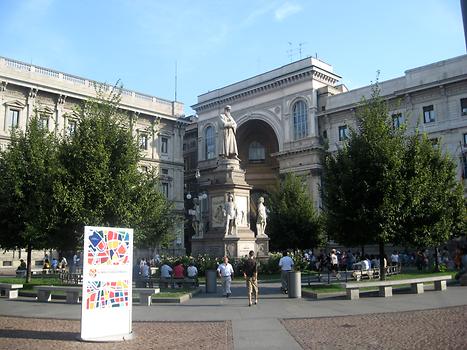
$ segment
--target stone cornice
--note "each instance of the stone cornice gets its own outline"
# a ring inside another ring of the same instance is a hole
[[[105,92],[111,91],[114,87],[107,84],[57,71],[48,68],[30,65],[30,64],[6,58],[0,56],[0,81],[7,85],[8,83],[29,88],[32,92],[43,91],[49,92],[58,95],[63,95],[80,100],[84,100],[96,96],[96,86],[102,86]],[[150,116],[158,116],[164,119],[175,121],[183,114],[183,104],[177,101],[171,101],[142,93],[125,89],[120,89],[121,95],[120,108],[127,110],[140,112]]]
[[[276,158],[283,158],[289,156],[301,154],[306,153],[317,152],[321,152],[324,150],[323,146],[319,145],[315,145],[311,146],[308,146],[300,148],[293,149],[281,151],[279,152],[273,153],[270,155]]]
[[[234,102],[268,93],[275,90],[282,89],[287,86],[309,79],[316,80],[329,85],[335,85],[338,81],[340,77],[332,73],[326,71],[318,67],[310,66],[310,67],[281,76],[275,78],[258,84],[252,85],[228,94],[222,95],[216,98],[212,99],[193,105],[192,107],[199,115],[199,113],[215,109]],[[221,92],[222,88],[218,91]]]

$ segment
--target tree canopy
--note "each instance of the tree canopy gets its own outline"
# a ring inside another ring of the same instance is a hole
[[[50,236],[56,224],[55,208],[53,200],[58,171],[58,152],[56,139],[42,127],[36,114],[31,119],[25,132],[17,129],[11,129],[11,141],[6,150],[0,153],[0,245],[6,249],[28,248],[28,270],[30,273],[31,250],[54,246]]]
[[[161,193],[155,171],[145,174],[138,171],[138,162],[141,156],[137,141],[128,122],[128,116],[123,115],[118,107],[120,96],[117,92],[111,92],[106,99],[101,91],[96,99],[89,99],[77,110],[78,122],[76,132],[64,140],[60,149],[61,175],[60,188],[56,199],[63,213],[59,230],[66,233],[67,241],[74,245],[81,240],[84,225],[120,227],[131,227],[135,229],[135,245],[140,246],[154,247],[167,239],[176,218],[172,211],[173,207]]]
[[[323,227],[320,216],[315,209],[311,198],[306,187],[302,183],[300,178],[292,174],[287,174],[277,190],[270,197],[270,211],[268,227],[271,240],[270,244],[272,250],[282,250],[290,248],[295,249],[304,249],[316,247],[323,242]]]
[[[436,245],[449,239],[449,232],[459,232],[465,223],[465,207],[462,194],[462,188],[455,177],[455,164],[429,141],[426,136],[417,132],[407,137],[405,127],[395,128],[386,103],[381,97],[377,83],[369,100],[363,100],[357,111],[357,126],[344,146],[333,154],[326,154],[324,165],[324,198],[328,229],[331,236],[341,243],[350,246],[377,243],[380,248],[380,255],[384,255],[384,244],[405,242],[419,246]]]
[[[177,218],[173,211],[173,206],[161,192],[155,169],[143,174],[137,169],[141,156],[139,148],[128,122],[128,115],[124,116],[119,108],[119,90],[115,89],[107,96],[99,89],[97,97],[86,101],[75,112],[77,127],[74,133],[64,138],[60,138],[42,128],[36,116],[28,122],[27,131],[13,130],[11,142],[0,158],[0,245],[5,249],[30,246],[36,248],[55,248],[61,250],[75,250],[81,246],[84,226],[134,227],[136,246],[153,247],[172,239],[173,224]]]

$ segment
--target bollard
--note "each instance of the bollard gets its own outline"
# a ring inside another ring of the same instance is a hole
[[[215,270],[207,270],[206,273],[206,293],[217,293],[217,271]]]
[[[288,273],[288,297],[291,298],[301,298],[301,272],[299,271],[293,271]]]

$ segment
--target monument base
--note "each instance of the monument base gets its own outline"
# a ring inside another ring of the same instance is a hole
[[[266,235],[261,235],[256,237],[256,247],[255,251],[258,258],[265,258],[269,257],[269,242],[270,238]]]

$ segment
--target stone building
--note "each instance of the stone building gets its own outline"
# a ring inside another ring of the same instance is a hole
[[[389,111],[393,119],[393,123],[396,127],[406,121],[409,133],[417,127],[427,134],[435,146],[441,147],[443,151],[450,155],[457,164],[457,176],[464,186],[464,193],[467,197],[467,164],[466,160],[467,150],[467,54],[406,71],[404,76],[379,83],[382,97],[388,101]],[[328,144],[331,152],[340,147],[348,135],[349,127],[355,126],[355,108],[360,102],[362,97],[370,98],[373,86],[366,86],[344,93],[339,93],[330,88],[323,88],[318,90],[318,117],[320,134],[322,141]]]
[[[355,110],[363,96],[370,97],[371,86],[348,91],[339,81],[341,77],[333,72],[332,66],[315,58],[306,58],[256,76],[198,96],[198,103],[193,106],[197,113],[197,130],[193,128],[190,140],[194,138],[197,131],[198,146],[196,166],[192,158],[186,166],[186,187],[193,183],[205,186],[210,180],[212,172],[217,165],[220,141],[217,118],[226,104],[231,106],[233,116],[238,125],[237,138],[241,166],[246,172],[246,182],[251,185],[251,222],[255,222],[255,204],[258,196],[270,192],[282,173],[293,173],[302,177],[317,208],[321,207],[320,187],[321,183],[321,155],[325,148],[334,151],[341,146],[348,135],[350,126],[355,125]],[[467,147],[467,54],[406,71],[404,76],[380,83],[381,95],[387,99],[395,125],[407,120],[409,132],[417,125],[437,144],[452,156],[458,165],[458,179],[467,175],[466,155]],[[195,169],[199,170],[200,176],[196,182],[191,174],[195,174]],[[464,179],[464,189],[467,189],[467,183]],[[205,206],[210,202],[206,199]]]
[[[36,66],[10,59],[0,57],[0,147],[5,148],[9,141],[11,128],[25,129],[29,119],[36,110],[44,127],[58,135],[65,135],[73,132],[77,125],[74,108],[84,100],[96,96],[95,81],[45,68]],[[174,201],[176,212],[183,213],[184,208],[183,195],[183,186],[184,182],[182,144],[185,122],[182,117],[184,105],[176,101],[171,101],[125,89],[122,90],[120,107],[134,123],[134,135],[138,140],[142,154],[140,166],[142,172],[154,168],[158,171],[161,179],[161,188],[169,200]],[[182,255],[185,251],[183,229],[183,222],[175,226],[176,238],[169,252]],[[2,264],[9,265],[12,261],[5,258]]]

